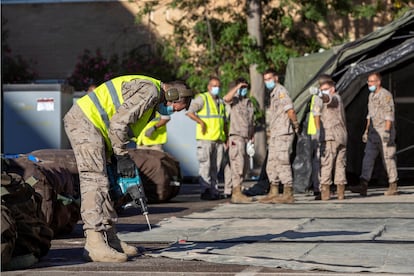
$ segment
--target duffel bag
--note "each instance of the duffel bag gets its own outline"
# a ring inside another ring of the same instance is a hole
[[[178,161],[173,156],[168,153],[149,149],[128,149],[129,154],[136,164],[139,169],[145,192],[149,203],[154,203],[165,202],[176,196],[179,192],[182,179],[180,165]]]

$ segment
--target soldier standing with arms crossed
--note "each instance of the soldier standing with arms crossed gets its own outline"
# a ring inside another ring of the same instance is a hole
[[[299,124],[294,110],[293,103],[285,87],[278,83],[278,76],[274,70],[268,68],[263,75],[266,88],[270,91],[270,110],[271,118],[269,118],[270,140],[268,143],[268,159],[266,167],[266,171],[269,179],[270,188],[267,196],[258,201],[264,203],[294,203],[293,188],[293,183],[292,172],[289,153],[289,148],[294,138],[294,133],[299,133]],[[281,182],[284,186],[283,193],[283,197],[279,197],[279,186]]]
[[[389,187],[384,194],[388,196],[398,194],[397,185],[398,176],[396,162],[396,148],[395,139],[396,133],[394,123],[395,116],[394,111],[394,103],[392,95],[389,91],[381,86],[381,75],[377,72],[368,75],[368,88],[370,92],[368,102],[368,111],[366,128],[362,138],[363,142],[366,143],[359,186],[351,186],[350,190],[363,196],[367,195],[368,184],[371,178],[377,156],[380,154],[384,167],[387,171]]]

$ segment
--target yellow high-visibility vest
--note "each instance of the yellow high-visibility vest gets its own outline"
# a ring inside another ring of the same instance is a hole
[[[150,137],[145,136],[145,131],[150,128],[157,124],[160,120],[161,116],[157,111],[156,114],[155,118],[150,121],[144,128],[140,134],[136,139],[136,144],[139,145],[147,145],[145,146],[156,145],[165,144],[167,141],[167,129],[166,125],[157,128]]]
[[[317,131],[315,123],[314,116],[312,112],[312,111],[314,104],[315,99],[315,95],[313,95],[311,100],[310,109],[309,115],[308,122],[307,134],[310,135],[314,135],[318,132]]]
[[[218,110],[215,101],[208,91],[199,95],[204,98],[204,103],[203,107],[197,114],[199,118],[203,120],[206,124],[207,128],[207,132],[203,135],[201,125],[197,123],[196,130],[196,140],[211,140],[216,141],[218,140],[225,141],[226,138],[224,129],[225,113],[225,107],[223,102],[220,102]]]
[[[108,154],[112,154],[112,145],[108,135],[109,126],[110,120],[124,101],[122,94],[122,84],[136,79],[147,80],[151,81],[157,88],[159,93],[161,88],[161,81],[148,77],[140,75],[127,75],[112,79],[98,86],[93,91],[82,97],[76,102],[89,120],[99,129],[106,142]],[[153,107],[145,112],[141,118],[130,127],[135,137],[139,136],[140,133],[147,123],[153,111]]]

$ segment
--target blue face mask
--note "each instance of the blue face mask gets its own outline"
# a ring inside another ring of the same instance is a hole
[[[170,115],[174,113],[173,108],[173,106],[172,105],[168,106],[167,107],[164,103],[160,103],[162,104],[159,104],[158,108],[158,112],[163,115]]]
[[[275,86],[275,81],[273,80],[269,80],[271,81],[266,81],[265,84],[266,88],[270,90],[274,90],[273,89]]]
[[[213,95],[217,96],[219,93],[220,92],[220,88],[216,86],[214,87],[212,87],[211,92]]]
[[[238,95],[243,96],[243,97],[247,95],[248,91],[247,88],[240,88],[242,89],[238,89]]]
[[[368,88],[370,92],[375,92],[377,88],[375,85],[371,85],[373,86],[369,86]]]

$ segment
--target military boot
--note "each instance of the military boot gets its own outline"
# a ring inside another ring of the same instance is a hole
[[[338,184],[337,187],[337,196],[338,200],[344,200],[345,198],[345,185],[343,184]]]
[[[279,184],[271,184],[270,187],[269,193],[263,198],[258,201],[261,203],[289,203],[285,198],[279,195]]]
[[[272,197],[266,196],[266,197],[259,200],[260,203],[290,203],[283,197],[278,194],[277,195],[271,196]]]
[[[362,179],[360,179],[360,184],[356,186],[350,186],[349,189],[354,193],[358,193],[362,196],[367,196],[367,194],[368,182],[366,180]]]
[[[260,200],[266,200],[270,198],[272,198],[276,196],[279,196],[279,184],[270,183],[269,187],[270,187],[267,195],[263,198]]]
[[[394,183],[390,183],[389,186],[388,190],[384,192],[384,195],[389,196],[394,195],[398,195],[397,184],[397,182],[392,182]]]
[[[252,198],[248,197],[241,192],[241,186],[236,186],[238,187],[233,187],[232,192],[231,199],[231,203],[237,204],[238,203],[250,203],[252,202]]]
[[[131,246],[124,242],[119,239],[116,233],[116,229],[113,227],[107,231],[107,233],[108,245],[113,248],[117,250],[119,252],[124,253],[128,256],[131,257],[136,256],[138,255],[138,251],[136,247],[135,246]]]
[[[103,232],[97,232],[93,230],[85,230],[86,241],[83,256],[86,260],[96,262],[126,262],[128,258],[126,254],[118,252],[112,248],[108,245]]]
[[[320,187],[321,193],[321,200],[326,201],[330,199],[330,185],[325,184],[321,184],[321,189]]]
[[[283,198],[285,201],[285,203],[292,203],[294,202],[293,187],[294,186],[286,186],[285,184],[283,191]]]

